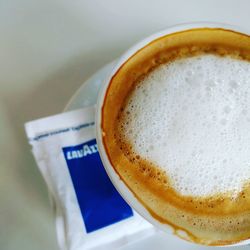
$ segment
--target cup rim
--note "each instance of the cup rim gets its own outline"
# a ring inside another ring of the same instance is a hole
[[[243,28],[238,26],[229,24],[213,22],[193,22],[189,23],[183,23],[171,26],[168,27],[145,38],[136,43],[131,47],[125,51],[117,62],[113,69],[104,82],[98,96],[96,108],[95,124],[96,130],[96,138],[100,156],[104,167],[108,175],[115,187],[127,203],[139,214],[149,222],[158,228],[165,232],[168,232],[173,235],[174,234],[174,230],[170,225],[161,223],[152,217],[146,208],[139,202],[135,196],[121,179],[112,166],[107,155],[105,148],[103,144],[102,131],[101,125],[102,117],[102,109],[103,105],[106,95],[107,90],[112,78],[123,64],[133,55],[139,50],[154,40],[163,36],[177,32],[191,29],[200,28],[221,28],[235,31],[240,32],[246,34],[250,34],[250,29]],[[236,243],[224,245],[219,247],[235,246],[246,245],[250,243],[250,239],[246,239]],[[199,243],[191,242],[192,243],[200,245]]]

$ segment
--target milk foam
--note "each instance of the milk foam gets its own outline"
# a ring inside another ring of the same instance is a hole
[[[142,80],[131,94],[124,109],[123,132],[124,137],[132,144],[135,153],[153,162],[165,171],[175,189],[183,195],[204,196],[222,192],[233,191],[236,195],[242,188],[244,183],[250,178],[250,63],[246,61],[213,55],[202,55],[193,57],[179,59],[159,67]]]

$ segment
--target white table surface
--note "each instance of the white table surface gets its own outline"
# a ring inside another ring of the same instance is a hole
[[[229,23],[247,27],[250,23],[250,0],[145,0],[102,0],[98,1],[94,0],[0,0],[0,154],[1,158],[0,171],[0,250],[42,250],[46,249],[53,250],[57,248],[53,217],[49,204],[46,187],[30,153],[23,128],[23,122],[60,112],[64,107],[71,96],[87,78],[103,65],[117,57],[132,44],[144,37],[167,26],[183,22],[202,21],[212,21]],[[152,249],[157,249],[157,242],[151,242]]]

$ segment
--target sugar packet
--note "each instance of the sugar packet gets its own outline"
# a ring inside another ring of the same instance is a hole
[[[95,107],[89,107],[29,122],[25,124],[26,133],[30,143],[34,157],[46,183],[53,202],[55,212],[57,237],[60,249],[65,250],[111,249],[118,249],[118,248],[148,235],[154,232],[153,226],[147,222],[141,217],[124,201],[111,182],[104,169],[99,155],[95,137],[94,119]]]

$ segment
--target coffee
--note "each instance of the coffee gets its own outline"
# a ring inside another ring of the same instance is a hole
[[[212,195],[219,193],[232,192],[236,195],[241,191],[242,185],[250,179],[250,158],[249,149],[250,135],[248,131],[250,126],[250,114],[248,110],[250,106],[250,63],[228,57],[221,57],[213,55],[203,55],[174,61],[171,63],[160,66],[139,82],[131,93],[124,108],[118,128],[118,136],[121,140],[121,144],[125,144],[126,149],[129,144],[132,157],[136,155],[160,167],[168,176],[174,189],[179,193],[186,196],[195,196],[200,197]],[[157,181],[161,182],[160,177]]]
[[[214,29],[194,29],[166,36],[152,42],[129,59],[119,70],[110,83],[103,108],[103,142],[112,165],[121,178],[138,199],[157,221],[171,225],[179,236],[195,242],[211,245],[220,245],[233,243],[250,237],[250,135],[249,131],[250,123],[250,69],[249,52],[250,40],[248,36],[228,30]]]

